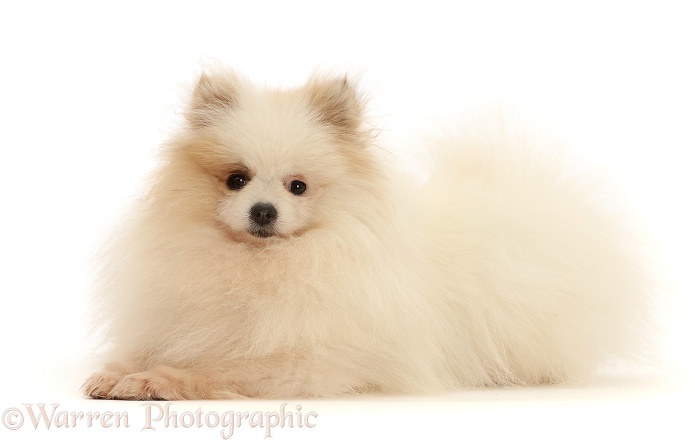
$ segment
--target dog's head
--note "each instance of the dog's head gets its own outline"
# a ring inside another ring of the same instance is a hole
[[[367,149],[368,133],[363,124],[363,103],[352,84],[345,78],[314,78],[301,87],[285,90],[256,87],[232,72],[224,71],[200,76],[186,115],[188,126],[184,142],[176,150],[177,156],[195,164],[199,180],[192,191],[209,192],[215,196],[206,200],[217,221],[238,241],[256,244],[297,235],[343,217],[359,203],[359,194],[369,188],[368,182],[378,173]]]

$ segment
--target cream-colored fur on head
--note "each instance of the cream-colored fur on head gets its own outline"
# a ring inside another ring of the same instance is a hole
[[[349,80],[313,77],[305,86],[290,90],[261,89],[233,72],[221,70],[202,75],[192,95],[185,126],[162,152],[162,160],[146,198],[137,204],[131,216],[106,249],[97,292],[112,362],[85,383],[84,393],[95,398],[162,399],[329,397],[362,392],[418,394],[492,385],[523,385],[581,380],[611,359],[635,350],[646,295],[641,270],[618,218],[611,215],[582,184],[570,178],[559,165],[534,152],[534,146],[501,125],[434,142],[432,176],[424,183],[399,176],[377,153],[364,122],[364,103]],[[249,210],[258,202],[272,204],[278,211],[269,238],[255,235]],[[232,174],[243,174],[245,186],[232,190],[226,181]],[[288,189],[295,179],[306,184],[306,191],[296,196]]]

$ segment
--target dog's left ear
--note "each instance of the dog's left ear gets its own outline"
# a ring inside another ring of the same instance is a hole
[[[228,71],[221,71],[223,72],[202,73],[193,92],[187,116],[189,123],[194,127],[203,127],[211,125],[217,117],[224,111],[236,107],[237,103],[237,99],[238,79],[235,73]]]
[[[361,127],[364,117],[364,104],[356,89],[346,76],[338,79],[314,78],[308,83],[308,91],[310,103],[321,120],[336,129],[343,135],[358,135],[361,131]]]

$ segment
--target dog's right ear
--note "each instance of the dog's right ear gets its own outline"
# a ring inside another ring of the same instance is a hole
[[[186,117],[191,126],[198,128],[206,127],[210,125],[226,110],[234,108],[237,103],[238,78],[234,73],[227,71],[213,73],[202,73],[193,92],[188,111]]]

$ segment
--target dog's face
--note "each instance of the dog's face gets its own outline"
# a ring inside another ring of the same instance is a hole
[[[213,180],[216,194],[214,216],[237,241],[257,244],[298,235],[341,216],[350,198],[352,184],[362,186],[372,164],[365,153],[366,135],[362,125],[362,105],[351,85],[345,79],[329,80],[313,80],[303,87],[287,91],[261,89],[242,81],[232,73],[202,76],[195,91],[187,117],[196,141],[187,149],[194,159]]]

